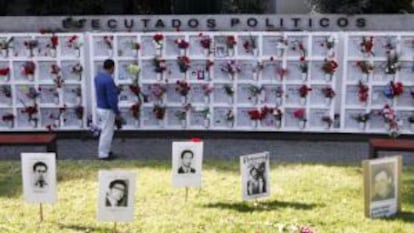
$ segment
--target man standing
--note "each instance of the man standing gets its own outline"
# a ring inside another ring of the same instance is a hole
[[[117,88],[113,79],[113,75],[115,67],[115,62],[111,59],[105,60],[103,65],[104,71],[98,74],[94,79],[95,85],[97,104],[97,113],[99,125],[101,131],[99,139],[98,154],[98,159],[106,160],[113,159],[114,157],[111,151],[111,145],[113,137],[114,131],[115,118],[120,116],[120,112],[118,107],[118,103]]]

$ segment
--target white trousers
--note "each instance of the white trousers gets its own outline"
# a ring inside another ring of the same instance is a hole
[[[98,153],[98,157],[101,158],[105,158],[109,156],[109,152],[111,151],[111,145],[113,137],[114,131],[115,115],[112,110],[106,109],[102,109],[98,108],[97,111],[98,121],[98,125],[101,130],[100,136],[99,138]]]

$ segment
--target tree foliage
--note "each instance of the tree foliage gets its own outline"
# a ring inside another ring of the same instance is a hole
[[[399,13],[410,13],[414,12],[412,0],[394,0],[390,1],[382,0],[334,0],[306,0],[312,7],[315,11],[321,13],[344,14],[376,14]]]

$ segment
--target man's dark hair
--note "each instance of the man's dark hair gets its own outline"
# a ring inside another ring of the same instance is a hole
[[[127,185],[125,181],[123,180],[113,180],[111,183],[110,181],[109,188],[112,188],[117,184],[123,185],[126,190],[127,186]]]
[[[36,168],[40,166],[46,167],[45,168],[47,172],[48,168],[46,164],[46,163],[39,161],[33,164],[33,171],[36,171]]]
[[[183,158],[186,153],[190,153],[191,154],[191,158],[195,157],[194,156],[194,155],[193,151],[189,150],[185,150],[183,151],[182,151],[181,155],[181,159],[183,159]]]
[[[112,69],[115,65],[115,64],[114,60],[110,59],[106,59],[103,64],[103,68],[106,70]]]

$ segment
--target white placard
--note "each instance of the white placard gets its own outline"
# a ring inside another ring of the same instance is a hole
[[[243,200],[249,200],[261,198],[265,197],[270,196],[270,179],[269,175],[270,171],[270,156],[269,152],[263,152],[254,154],[241,156],[240,159],[241,179],[242,183],[242,194]]]
[[[402,160],[401,156],[396,156],[394,157],[390,157],[366,161],[364,161],[365,200],[366,204],[366,215],[372,218],[385,217],[389,217],[396,214],[399,210],[400,206],[400,188],[401,168]]]
[[[29,203],[43,203],[52,204],[56,202],[57,195],[56,190],[56,157],[55,153],[21,153],[22,170],[23,186],[24,200]]]
[[[117,222],[132,222],[134,219],[135,188],[136,180],[136,173],[125,171],[109,171],[101,170],[99,173],[99,191],[97,219],[98,221]]]
[[[187,187],[200,187],[201,185],[202,170],[203,150],[203,142],[173,142],[172,147],[172,180],[173,186],[178,188]]]

